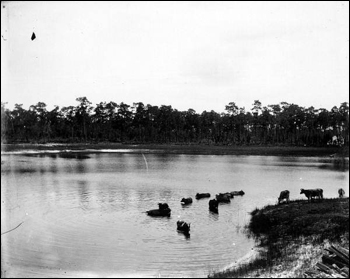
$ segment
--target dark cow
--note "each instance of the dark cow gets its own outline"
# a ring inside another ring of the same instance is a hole
[[[216,195],[216,200],[220,203],[230,203],[231,201],[231,194],[229,193],[218,193],[220,194]]]
[[[177,230],[182,232],[186,234],[188,234],[190,230],[190,223],[187,223],[181,220],[177,221]]]
[[[155,216],[170,217],[171,213],[171,209],[169,207],[167,203],[158,203],[159,209],[155,209],[147,211],[145,212],[150,216]]]
[[[231,192],[228,192],[224,193],[220,193],[217,195],[215,196],[219,196],[218,195],[222,197],[226,196],[227,197],[231,199],[235,198],[234,197],[233,193]]]
[[[241,196],[245,194],[246,193],[242,190],[238,191],[234,191],[230,192],[231,196],[231,197],[236,196]]]
[[[190,204],[193,202],[191,197],[187,198],[182,198],[181,203],[181,204],[185,205]]]
[[[309,199],[307,200],[312,202],[313,198],[313,197],[317,197],[319,199],[323,199],[323,189],[318,188],[316,189],[301,189],[300,195],[301,194],[305,194],[305,196]]]
[[[280,196],[278,198],[278,204],[285,199],[287,203],[289,203],[289,199],[290,193],[288,190],[285,190],[280,192]]]
[[[344,189],[341,188],[338,190],[339,198],[343,198],[343,197],[345,193]]]
[[[209,210],[215,213],[218,213],[218,201],[215,199],[213,199],[209,201]]]
[[[208,198],[210,197],[210,193],[197,193],[195,197],[197,198],[195,199]]]

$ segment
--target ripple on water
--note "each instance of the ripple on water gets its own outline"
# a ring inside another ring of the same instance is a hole
[[[313,166],[313,161],[308,159],[306,164],[286,164],[284,159],[266,157],[202,156],[141,154],[91,153],[89,159],[83,160],[44,156],[7,155],[2,159],[2,197],[5,213],[2,217],[2,230],[6,231],[25,221],[18,229],[2,236],[2,255],[18,272],[17,277],[40,276],[45,275],[56,277],[66,274],[74,277],[84,274],[88,276],[104,277],[126,275],[150,277],[162,276],[181,277],[205,277],[210,270],[222,268],[241,257],[253,247],[254,241],[246,238],[241,229],[249,220],[249,212],[257,207],[276,202],[276,194],[285,188],[290,190],[294,198],[299,198],[301,184],[325,189],[325,196],[337,195],[337,190],[342,184],[344,189],[348,182],[348,172],[341,173]],[[242,189],[247,193],[242,197],[235,197],[230,204],[219,204],[219,214],[210,212],[208,206],[209,199],[197,200],[193,196],[198,192],[210,192],[213,198],[217,193]],[[171,218],[154,218],[144,212],[158,207],[158,202],[167,202],[172,210]],[[176,223],[180,219],[192,224],[189,238],[177,231]],[[181,207],[181,197],[193,197],[193,204]]]

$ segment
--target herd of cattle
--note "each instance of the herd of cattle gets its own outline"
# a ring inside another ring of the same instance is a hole
[[[236,191],[224,193],[220,193],[216,195],[214,199],[209,200],[209,210],[214,213],[218,213],[218,207],[219,203],[230,203],[232,198],[235,196],[241,196],[245,194],[243,190],[239,191]],[[171,211],[167,203],[158,203],[159,208],[147,211],[145,212],[150,216],[159,216],[170,217]],[[315,197],[320,200],[323,199],[323,189],[317,188],[315,189],[301,189],[300,194],[305,194],[309,202],[312,202]],[[187,223],[181,220],[177,221],[177,230],[186,234],[189,234],[190,228],[190,223]],[[285,200],[289,204],[290,190],[285,190],[280,192],[278,199],[278,204]],[[197,193],[195,197],[197,200],[205,198],[210,198],[210,193]],[[187,198],[182,198],[180,202],[183,205],[187,205],[192,203],[193,201],[191,197]],[[345,193],[344,189],[340,188],[338,191],[339,198],[343,197]]]
[[[214,213],[218,213],[218,207],[219,203],[229,203],[234,196],[241,196],[245,194],[243,190],[239,191],[235,191],[224,193],[220,193],[216,195],[215,199],[209,200],[209,210]],[[146,211],[149,216],[160,217],[158,216],[165,217],[170,217],[171,213],[171,209],[169,207],[167,203],[158,203],[158,209],[154,209]],[[177,230],[186,234],[189,234],[190,228],[190,223],[180,220],[177,223]],[[205,198],[209,198],[211,197],[210,193],[197,193],[195,197],[198,200]],[[190,205],[193,201],[191,197],[187,198],[182,198],[180,202],[183,205]]]
[[[317,189],[301,189],[300,194],[305,194],[306,198],[307,196],[308,201],[312,202],[313,198],[322,199],[323,199],[323,189],[319,188],[315,188]],[[281,201],[286,200],[287,204],[289,202],[289,198],[290,192],[287,190],[285,190],[281,192],[279,197],[278,198],[278,204],[282,203],[281,202]],[[344,189],[340,188],[338,191],[339,198],[341,198],[343,197],[345,193]]]

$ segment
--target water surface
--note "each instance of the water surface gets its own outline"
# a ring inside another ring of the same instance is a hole
[[[313,157],[235,156],[145,154],[136,152],[132,154],[103,152],[65,155],[54,153],[48,154],[2,154],[1,179],[1,233],[5,232],[21,224],[18,228],[1,236],[1,264],[8,277],[203,277],[211,271],[223,268],[247,254],[254,245],[253,240],[247,238],[242,229],[249,220],[249,212],[258,207],[276,203],[279,192],[288,188],[292,199],[306,199],[300,194],[300,188],[324,188],[324,197],[336,197],[338,187],[348,189],[349,171],[334,163],[332,159]],[[196,192],[208,192],[212,194],[242,190],[247,194],[241,197],[235,197],[230,204],[219,205],[219,215],[208,212],[208,199],[195,200]],[[171,218],[153,218],[145,214],[146,210],[157,208],[158,202],[167,202],[172,210]],[[191,223],[190,238],[176,231],[176,222],[179,218]],[[180,200],[184,197],[192,197],[194,201],[190,206],[182,206]]]

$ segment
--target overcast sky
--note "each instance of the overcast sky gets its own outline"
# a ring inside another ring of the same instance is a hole
[[[169,105],[181,111],[191,108],[199,112],[212,110],[222,113],[229,102],[235,102],[238,106],[251,110],[254,100],[260,100],[264,106],[284,101],[302,106],[331,109],[334,105],[338,106],[344,101],[349,102],[349,5],[348,1],[312,2],[101,2],[11,2],[1,1],[1,102],[8,102],[7,108],[12,109],[15,103],[23,104],[25,109],[39,102],[45,102],[50,110],[55,105],[61,106],[77,105],[75,98],[85,96],[94,104],[105,101],[123,102],[130,105],[134,102],[155,105]],[[30,40],[34,31],[36,39]]]

